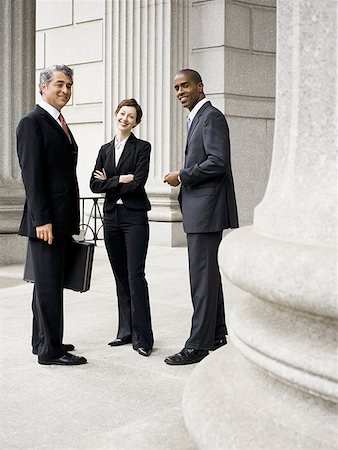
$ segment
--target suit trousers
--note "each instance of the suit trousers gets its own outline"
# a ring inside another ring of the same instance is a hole
[[[66,352],[62,349],[63,329],[63,283],[66,243],[69,238],[63,237],[53,239],[52,245],[37,239],[29,238],[29,244],[31,248],[35,279],[32,304],[33,318],[32,347],[38,347],[38,358],[42,361],[47,361],[62,356]]]
[[[115,278],[118,302],[118,316],[119,320],[117,338],[124,340],[132,339],[134,349],[141,347],[152,350],[153,344],[153,335],[151,321],[148,286],[145,276],[145,263],[149,239],[149,226],[146,210],[134,210],[121,205],[116,205],[113,210],[104,216],[104,238],[108,255]]]
[[[223,338],[227,333],[225,321],[224,303],[220,272],[217,259],[219,246],[222,239],[222,231],[218,232],[206,233],[188,233],[187,236],[189,260],[189,269],[191,293],[193,306],[193,313],[190,338],[186,341],[185,347],[190,348],[208,350],[212,350],[217,346],[216,341]]]

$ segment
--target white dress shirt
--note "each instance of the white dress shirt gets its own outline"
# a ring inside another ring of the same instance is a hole
[[[41,98],[39,105],[42,108],[50,114],[56,121],[60,126],[63,129],[61,122],[59,117],[60,117],[61,112],[51,105],[42,99]],[[68,138],[71,143],[71,139],[69,135]]]
[[[117,136],[114,137],[115,156],[115,165],[117,166],[123,151],[126,143],[129,137],[129,136],[120,142],[118,140]],[[122,200],[120,199],[115,203],[119,204],[123,204]]]
[[[60,126],[62,129],[62,125],[59,118],[60,114],[60,111],[42,99],[41,98],[39,105],[42,108],[50,114],[57,122]]]
[[[117,166],[123,151],[126,143],[129,137],[129,136],[120,142],[118,140],[117,136],[114,137],[115,156],[115,162],[116,166]]]
[[[189,122],[189,129],[196,115],[200,109],[205,103],[209,101],[207,98],[204,98],[198,102],[190,112],[187,118],[187,120],[189,119],[188,124]]]

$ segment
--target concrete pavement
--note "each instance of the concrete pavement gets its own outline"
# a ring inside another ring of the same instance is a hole
[[[31,326],[31,299],[32,285],[22,281],[23,265],[0,266],[1,347],[1,436],[0,447],[4,449],[67,449],[87,448],[92,449],[166,449],[192,450],[196,448],[185,428],[181,407],[183,390],[187,379],[196,365],[175,367],[166,365],[163,361],[164,357],[181,350],[189,332],[192,309],[189,288],[187,250],[183,248],[149,247],[146,271],[149,285],[155,342],[153,354],[148,358],[140,356],[130,345],[114,348],[106,344],[116,336],[117,320],[117,311],[114,279],[101,241],[96,249],[91,288],[88,293],[65,292],[65,325],[64,342],[74,344],[76,348],[75,354],[85,356],[90,363],[79,367],[42,366],[37,363],[37,357],[32,355],[30,346]]]

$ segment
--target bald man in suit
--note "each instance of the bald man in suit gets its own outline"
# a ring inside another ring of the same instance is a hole
[[[166,358],[165,362],[170,365],[180,365],[197,363],[207,356],[210,350],[214,350],[226,344],[227,329],[225,319],[223,293],[217,257],[218,250],[222,237],[222,230],[238,227],[237,208],[231,166],[229,132],[224,115],[205,98],[203,82],[198,72],[190,69],[185,69],[178,72],[174,80],[174,86],[178,100],[190,111],[187,123],[188,133],[185,154],[185,165],[181,170],[168,173],[164,177],[164,182],[174,187],[180,185],[179,201],[181,209],[184,230],[187,235],[190,281],[192,301],[194,309],[190,336],[181,351]]]

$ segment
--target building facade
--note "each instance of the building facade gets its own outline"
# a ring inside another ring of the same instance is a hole
[[[335,450],[337,442],[337,189],[337,0],[278,0],[250,0],[2,0],[0,19],[0,52],[4,76],[4,98],[2,103],[0,190],[0,264],[23,260],[25,248],[16,236],[22,209],[23,194],[15,148],[15,125],[37,100],[37,72],[51,64],[66,63],[74,69],[75,81],[72,99],[64,114],[79,144],[80,154],[78,172],[82,197],[90,194],[88,182],[99,147],[113,137],[113,110],[122,98],[135,97],[144,109],[144,118],[136,134],[152,143],[152,162],[147,189],[152,205],[150,215],[152,244],[176,246],[184,244],[176,191],[163,184],[162,175],[183,165],[185,114],[174,95],[172,80],[177,70],[190,66],[203,76],[207,97],[224,112],[230,127],[233,169],[238,201],[241,228],[228,234],[221,244],[219,260],[226,284],[227,297],[234,305],[229,321],[233,351],[223,347],[198,365],[188,381],[183,400],[185,423],[199,448],[270,450],[288,449]],[[276,125],[274,134],[275,62],[277,46],[277,92]]]
[[[14,175],[8,180],[8,167],[3,168],[3,181],[9,182],[1,198],[0,212],[2,240],[8,242],[1,260],[10,260],[9,254],[23,257],[9,247],[14,245],[15,237],[7,235],[14,232],[18,225],[22,196],[20,192],[20,177],[15,154],[15,123],[39,100],[38,87],[38,75],[43,68],[56,63],[68,64],[74,71],[74,85],[72,99],[63,112],[79,145],[78,175],[81,196],[91,196],[88,182],[100,146],[114,136],[114,110],[121,99],[135,97],[145,111],[142,123],[135,131],[139,137],[150,141],[152,145],[151,168],[146,188],[152,205],[149,215],[151,223],[151,244],[156,245],[181,246],[185,244],[177,198],[178,190],[165,185],[162,180],[164,174],[183,166],[186,114],[175,97],[172,81],[178,69],[189,67],[201,72],[206,94],[215,106],[224,112],[229,124],[232,148],[232,159],[241,226],[252,223],[253,210],[262,198],[267,182],[272,151],[275,85],[275,0],[254,0],[250,1],[216,0],[199,1],[183,0],[46,0],[28,1],[15,0],[12,4],[25,8],[36,9],[35,80],[31,87],[33,43],[29,51],[29,62],[21,71],[23,77],[21,89],[30,99],[13,114],[9,128],[11,135],[2,137],[5,156],[13,167]],[[16,185],[17,211],[10,228],[3,223],[7,214],[9,194]],[[27,50],[23,41],[18,58]],[[4,1],[1,7],[10,9],[10,2]],[[16,39],[12,29],[11,47]],[[8,102],[17,101],[9,95]]]

